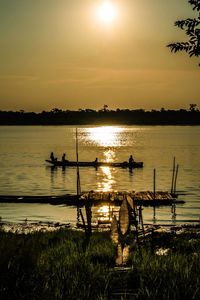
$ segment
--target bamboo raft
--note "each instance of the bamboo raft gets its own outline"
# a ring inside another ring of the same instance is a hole
[[[179,204],[185,202],[177,199],[177,195],[174,195],[168,192],[158,191],[154,193],[150,191],[146,191],[136,192],[133,191],[129,192],[97,192],[92,191],[86,192],[81,194],[80,196],[68,194],[65,195],[55,196],[10,196],[0,195],[0,203],[44,203],[49,204],[58,205],[62,204],[72,206],[84,206],[87,201],[92,205],[97,205],[105,203],[117,205],[121,205],[122,202],[125,197],[129,196],[129,201],[134,203],[136,205],[151,206],[170,205],[174,203]]]
[[[172,194],[166,191],[158,191],[154,193],[154,192],[149,191],[133,192],[135,191],[127,192],[97,192],[91,191],[87,193],[84,193],[81,195],[81,199],[86,199],[90,201],[95,205],[95,204],[104,203],[111,203],[115,204],[120,205],[124,199],[128,197],[130,203],[132,199],[133,205],[136,205],[151,206],[170,205],[174,203],[180,204],[185,202],[177,199],[177,195]]]

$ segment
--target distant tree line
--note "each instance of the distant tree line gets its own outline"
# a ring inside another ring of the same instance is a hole
[[[131,124],[142,125],[200,125],[200,112],[196,104],[191,104],[188,110],[185,109],[173,110],[162,108],[158,110],[145,111],[144,109],[134,109],[136,110],[123,109],[109,110],[107,105],[104,105],[102,109],[98,110],[88,109],[80,109],[76,111],[72,110],[64,110],[55,108],[50,111],[43,111],[39,113],[31,112],[26,112],[22,110],[18,111],[0,111],[0,125],[77,125],[89,125],[108,124],[112,125],[116,124],[133,125]]]

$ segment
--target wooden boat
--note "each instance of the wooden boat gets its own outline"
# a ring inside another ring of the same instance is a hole
[[[123,235],[124,235],[128,232],[130,225],[130,221],[129,210],[128,203],[126,199],[127,198],[125,198],[122,203],[120,207],[119,214],[119,227],[122,234]]]
[[[122,162],[98,162],[94,161],[90,162],[83,162],[79,161],[78,164],[79,167],[93,167],[97,168],[101,166],[109,166],[114,167],[131,168],[129,169],[138,168],[142,168],[143,166],[143,162],[135,162],[130,163],[126,161]],[[49,163],[53,166],[68,167],[73,167],[77,166],[77,162],[75,161],[64,161],[66,162],[58,161],[47,160],[45,161]]]

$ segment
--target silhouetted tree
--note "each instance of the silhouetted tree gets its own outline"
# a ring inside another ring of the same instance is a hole
[[[108,105],[104,104],[103,109],[103,111],[107,111],[108,107]]]
[[[162,108],[159,110],[152,109],[151,111],[146,111],[143,109],[136,109],[132,110],[126,109],[106,110],[106,112],[102,109],[98,111],[93,110],[89,109],[74,111],[68,110],[64,111],[56,108],[50,111],[43,111],[40,113],[31,112],[9,111],[0,111],[0,125],[70,125],[74,125],[81,124],[79,125],[94,124],[125,124],[129,125],[133,124],[144,125],[200,125],[200,112],[196,104],[190,104],[187,110],[186,109],[172,110]]]
[[[192,112],[197,111],[198,111],[197,104],[190,104],[189,110]]]
[[[171,43],[166,46],[172,50],[170,51],[175,53],[179,51],[184,51],[189,54],[190,57],[194,56],[199,57],[200,55],[200,0],[188,0],[189,4],[192,6],[194,11],[197,11],[198,16],[196,17],[198,18],[188,18],[184,20],[178,20],[175,22],[175,26],[176,26],[185,31],[185,32],[188,37],[188,41],[184,42],[181,42]]]
[[[51,113],[56,114],[62,112],[62,109],[54,108],[51,110]]]

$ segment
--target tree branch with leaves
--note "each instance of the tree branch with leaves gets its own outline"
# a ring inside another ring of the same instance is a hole
[[[180,42],[172,43],[167,45],[171,50],[171,52],[175,52],[174,53],[182,51],[187,53],[190,57],[194,56],[199,57],[200,55],[200,0],[188,0],[189,4],[191,5],[193,10],[196,11],[198,16],[195,18],[188,18],[184,20],[177,20],[174,25],[183,30],[184,30],[188,38],[189,39],[185,42]]]

